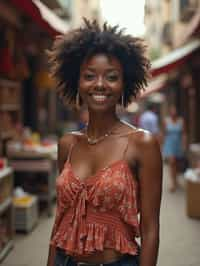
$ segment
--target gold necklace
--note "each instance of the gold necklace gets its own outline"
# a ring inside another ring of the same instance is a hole
[[[116,124],[118,124],[118,121],[110,130],[103,135],[98,138],[92,139],[94,138],[89,137],[88,134],[87,129],[86,131],[85,135],[86,134],[88,144],[93,145],[94,145],[102,141],[106,138],[113,134],[114,134],[113,131],[116,127]]]

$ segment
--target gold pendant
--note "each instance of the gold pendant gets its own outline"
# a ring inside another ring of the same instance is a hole
[[[88,139],[88,143],[91,145],[93,145],[97,143],[99,141],[95,140]]]
[[[94,145],[100,142],[101,141],[102,141],[111,134],[106,133],[105,135],[100,137],[101,138],[96,139],[92,139],[88,137],[87,140],[88,144],[93,145]]]

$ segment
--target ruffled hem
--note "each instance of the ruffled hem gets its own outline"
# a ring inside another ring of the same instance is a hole
[[[114,226],[110,227],[100,224],[95,223],[87,225],[87,230],[86,235],[82,236],[76,232],[72,227],[69,227],[67,231],[65,226],[60,227],[57,233],[53,237],[50,243],[54,246],[61,248],[66,251],[67,254],[74,256],[80,255],[84,256],[85,255],[89,255],[97,251],[102,251],[106,248],[111,248],[116,250],[123,254],[127,253],[129,254],[136,255],[138,251],[138,247],[137,243],[134,239],[130,240],[120,231],[115,228]]]

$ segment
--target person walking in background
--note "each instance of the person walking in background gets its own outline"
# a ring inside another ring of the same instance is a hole
[[[149,102],[147,105],[146,110],[142,113],[141,114],[138,119],[138,125],[139,127],[152,133],[155,137],[160,145],[161,145],[161,139],[162,139],[159,125],[159,121],[158,116],[155,110],[155,106],[154,104]]]
[[[142,40],[126,34],[116,26],[113,27],[105,24],[101,28],[96,21],[90,22],[85,19],[85,24],[80,28],[67,33],[55,42],[50,57],[53,67],[52,72],[58,83],[58,88],[61,95],[69,104],[83,104],[87,106],[89,115],[87,127],[77,132],[72,132],[65,135],[58,142],[58,163],[60,173],[56,180],[57,196],[57,203],[56,216],[50,243],[48,266],[106,265],[113,266],[156,266],[159,244],[159,228],[160,206],[162,191],[162,159],[159,146],[154,136],[148,132],[137,128],[120,120],[116,110],[118,105],[126,107],[139,92],[145,87],[149,73],[150,64],[145,55],[145,47]],[[141,237],[141,247],[138,243],[136,237]]]
[[[79,112],[79,117],[78,126],[78,130],[81,130],[87,126],[89,117],[88,118],[89,114],[88,116],[88,110],[86,108],[82,108]]]
[[[139,127],[150,132],[155,135],[158,135],[159,133],[159,127],[158,116],[155,111],[154,109],[154,105],[152,103],[148,103],[147,106],[146,110],[140,115],[139,120]]]
[[[163,155],[164,159],[166,159],[169,164],[170,170],[170,186],[169,188],[170,192],[174,192],[177,188],[177,184],[178,164],[178,160],[182,158],[184,153],[184,151],[186,148],[186,136],[185,123],[183,118],[179,116],[178,116],[176,107],[173,104],[169,109],[169,117],[168,117],[164,119],[163,128]]]

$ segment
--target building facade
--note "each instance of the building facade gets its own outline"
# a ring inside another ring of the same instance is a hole
[[[146,31],[146,39],[149,46],[150,57],[154,60],[159,57],[162,67],[156,71],[154,76],[158,76],[162,73],[167,74],[167,80],[165,84],[165,88],[161,91],[166,99],[165,103],[163,105],[163,109],[167,112],[169,104],[176,104],[179,113],[185,118],[188,134],[189,143],[200,141],[200,130],[198,114],[200,110],[199,108],[200,94],[200,79],[199,75],[200,67],[200,44],[199,40],[200,32],[200,0],[166,0],[164,1],[148,0],[146,2],[146,13],[145,17]],[[191,49],[188,53],[188,49],[195,45],[196,49]]]
[[[101,20],[101,17],[100,0],[75,0],[71,1],[71,27],[74,28],[81,25],[84,17],[90,20],[97,20],[100,24]]]
[[[150,48],[150,56],[154,59],[162,55],[167,53],[171,50],[182,45],[184,41],[185,30],[191,22],[195,15],[200,12],[199,8],[200,6],[200,0],[166,0],[162,1],[156,0],[146,0],[145,9],[145,17],[146,35],[146,39],[148,44]]]
[[[94,20],[95,19],[99,22],[101,22],[101,15],[100,0],[49,0],[42,0],[42,2],[50,8],[57,15],[69,23],[70,27],[71,28],[75,28],[81,25],[83,18],[84,17],[90,20]]]

